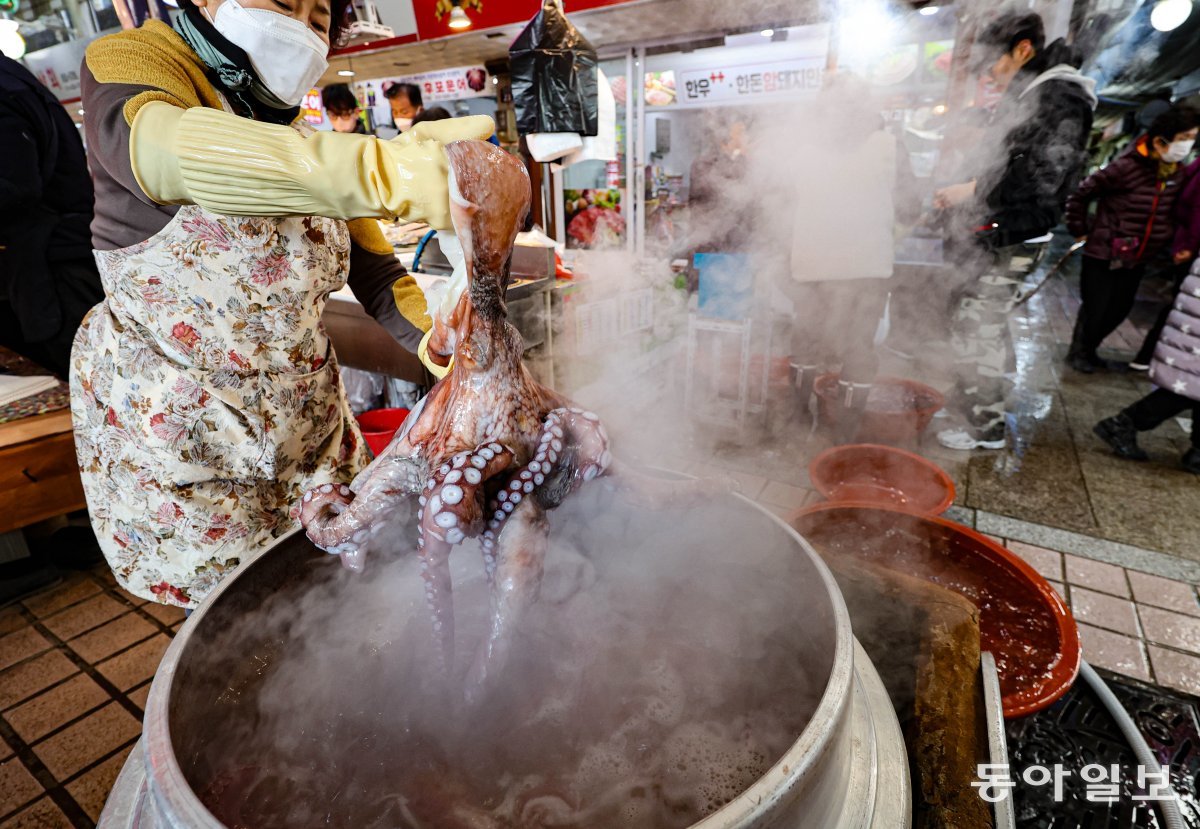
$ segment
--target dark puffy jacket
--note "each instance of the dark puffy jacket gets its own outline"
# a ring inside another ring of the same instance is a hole
[[[993,247],[1003,247],[1045,234],[1061,221],[1064,202],[1083,172],[1095,104],[1094,82],[1081,74],[1071,63],[1054,63],[1062,48],[1048,49],[1046,70],[1023,70],[999,104],[991,125],[994,130],[1005,130],[1002,163],[986,165],[989,170],[978,178],[977,189],[983,221],[997,225],[987,239]]]
[[[1200,159],[1190,165],[1186,172],[1188,179],[1177,199],[1173,216],[1177,227],[1172,250],[1173,255],[1185,250],[1195,256],[1200,250]]]
[[[53,335],[63,322],[51,262],[78,259],[92,260],[90,224],[93,212],[93,189],[79,133],[64,108],[24,66],[0,54],[0,206],[0,290],[13,307],[27,341],[36,342]]]
[[[1174,233],[1173,208],[1189,174],[1181,164],[1170,176],[1159,178],[1160,162],[1146,155],[1146,141],[1143,137],[1125,153],[1087,178],[1067,201],[1066,213],[1068,229],[1075,236],[1088,236],[1083,255],[1105,260],[1118,260],[1128,266],[1143,262],[1171,242]],[[1091,202],[1098,204],[1094,217],[1088,216]]]
[[[1156,385],[1200,402],[1200,259],[1192,267],[1190,275],[1186,277],[1177,296],[1164,328],[1158,339],[1150,371],[1151,378]]]

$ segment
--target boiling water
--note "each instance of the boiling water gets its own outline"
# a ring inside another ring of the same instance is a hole
[[[802,732],[829,678],[833,635],[824,585],[794,541],[766,517],[731,499],[690,513],[631,511],[593,494],[550,514],[555,528],[541,600],[526,617],[499,687],[476,707],[464,703],[461,682],[436,675],[418,571],[411,557],[370,559],[367,572],[354,578],[339,573],[295,597],[282,596],[209,645],[216,654],[252,647],[256,657],[229,685],[188,776],[210,810],[230,827],[632,827],[685,827],[716,811],[765,773]],[[476,548],[467,544],[453,553],[458,632],[456,678],[464,673],[487,622],[488,592]],[[235,641],[243,630],[260,639],[253,646]]]

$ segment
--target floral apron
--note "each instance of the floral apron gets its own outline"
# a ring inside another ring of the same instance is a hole
[[[288,511],[307,488],[329,482],[348,482],[370,460],[346,400],[333,351],[319,319],[329,294],[344,285],[349,263],[350,237],[345,222],[322,218],[238,218],[215,215],[197,206],[183,206],[164,229],[146,241],[125,249],[95,252],[107,298],[89,313],[75,339],[70,382],[76,448],[86,496],[96,536],[120,584],[134,594],[165,603],[194,608],[223,576],[256,551],[295,527]]]

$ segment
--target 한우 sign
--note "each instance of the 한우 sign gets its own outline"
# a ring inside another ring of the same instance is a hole
[[[767,97],[794,97],[799,95],[814,94],[821,88],[825,64],[825,57],[810,57],[772,63],[684,71],[677,73],[676,93],[679,102],[700,103],[715,101],[745,100]]]

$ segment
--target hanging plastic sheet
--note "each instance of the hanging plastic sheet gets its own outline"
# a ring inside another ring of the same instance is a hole
[[[518,132],[522,135],[537,133],[577,133],[584,136],[596,136],[599,128],[598,97],[598,61],[594,48],[570,22],[556,0],[545,0],[541,9],[515,40],[509,50],[512,85]]]

